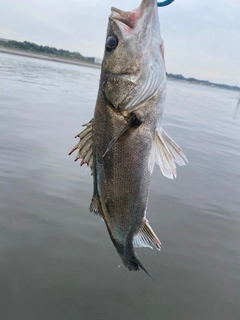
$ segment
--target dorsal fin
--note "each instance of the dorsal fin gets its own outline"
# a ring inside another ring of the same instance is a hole
[[[99,215],[103,220],[103,215],[100,202],[99,201],[96,195],[93,195],[92,198],[89,208],[89,211],[95,213],[93,214]]]
[[[80,166],[81,166],[86,163],[91,169],[92,170],[93,163],[93,159],[92,140],[93,122],[93,118],[90,122],[84,125],[86,128],[77,135],[74,137],[77,138],[77,136],[80,140],[76,146],[70,151],[69,155],[71,155],[74,151],[78,149],[78,151],[77,155],[75,159],[75,163],[78,159],[82,159]]]
[[[147,220],[145,220],[142,225],[138,233],[134,236],[133,243],[134,247],[148,247],[152,249],[152,245],[154,245],[155,246],[157,250],[161,250],[161,243],[160,241],[152,229]]]

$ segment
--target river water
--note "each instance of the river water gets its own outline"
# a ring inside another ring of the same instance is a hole
[[[99,218],[88,212],[92,191],[92,178],[89,171],[73,162],[74,156],[67,155],[76,142],[73,137],[81,131],[81,125],[89,121],[93,114],[98,86],[100,70],[4,54],[0,54],[0,320],[73,320],[80,319],[195,320],[240,320],[240,115],[233,121],[234,110],[239,96],[236,92],[178,82],[169,81],[166,109],[163,120],[163,128],[183,149],[189,160],[188,166],[178,168],[178,177],[175,181],[164,178],[156,166],[153,175],[147,217],[162,243],[162,252],[145,248],[137,250],[138,256],[155,281],[151,281],[143,272],[129,272],[125,267],[117,268],[121,262],[110,239],[104,224]]]

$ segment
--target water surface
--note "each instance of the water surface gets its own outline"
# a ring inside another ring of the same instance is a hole
[[[163,245],[161,253],[144,248],[138,250],[139,258],[156,281],[151,281],[143,272],[131,273],[124,267],[117,267],[121,262],[109,238],[105,225],[99,218],[88,212],[92,191],[92,178],[89,170],[73,162],[74,158],[66,156],[76,142],[73,137],[82,130],[81,125],[92,119],[99,82],[99,70],[95,69],[4,54],[0,54],[0,320],[43,320],[110,319],[218,320],[240,320],[240,128],[240,115],[233,121],[234,110],[239,96],[236,92],[169,81],[166,109],[163,120],[163,128],[183,149],[189,160],[189,165],[178,169],[178,178],[172,181],[164,178],[156,166],[153,174],[147,217]]]

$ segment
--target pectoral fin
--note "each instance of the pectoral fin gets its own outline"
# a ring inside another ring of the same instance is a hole
[[[154,245],[159,251],[161,248],[161,243],[160,241],[152,229],[147,220],[146,219],[139,231],[134,237],[133,242],[134,247],[138,248],[139,247],[148,247],[152,249],[152,245]]]
[[[137,118],[135,114],[135,113],[132,112],[128,121],[122,130],[110,141],[106,150],[104,154],[103,155],[104,158],[105,156],[113,146],[119,139],[119,138],[123,136],[124,133],[128,130],[133,127],[137,127],[141,125],[142,123],[142,121]]]
[[[149,169],[152,173],[155,161],[158,164],[161,170],[162,174],[168,178],[172,179],[177,176],[176,169],[176,162],[179,166],[183,166],[188,161],[181,148],[169,137],[165,131],[161,128],[160,130],[156,132],[151,153],[149,160]]]
[[[93,118],[90,122],[84,125],[86,128],[76,136],[74,137],[77,138],[77,136],[80,140],[78,144],[70,151],[69,155],[71,155],[74,151],[78,149],[78,152],[76,157],[75,160],[76,161],[81,158],[82,160],[80,164],[81,166],[86,163],[92,170],[93,163],[93,159],[92,140],[92,136]]]

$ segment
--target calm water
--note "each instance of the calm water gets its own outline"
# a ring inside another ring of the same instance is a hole
[[[81,125],[89,121],[93,114],[99,78],[99,70],[8,55],[0,54],[0,320],[75,320],[79,319],[196,320],[240,320],[240,116],[233,120],[238,93],[177,82],[169,82],[167,104],[162,126],[182,147],[189,160],[187,167],[179,168],[177,180],[171,181],[164,178],[156,166],[153,175],[148,211],[148,218],[163,245],[161,253],[144,248],[138,250],[139,257],[155,280],[151,281],[143,272],[131,273],[124,267],[117,268],[121,261],[110,240],[104,223],[97,217],[88,212],[92,189],[92,179],[89,171],[73,162],[74,158],[66,156],[76,142],[73,138],[81,129]]]

